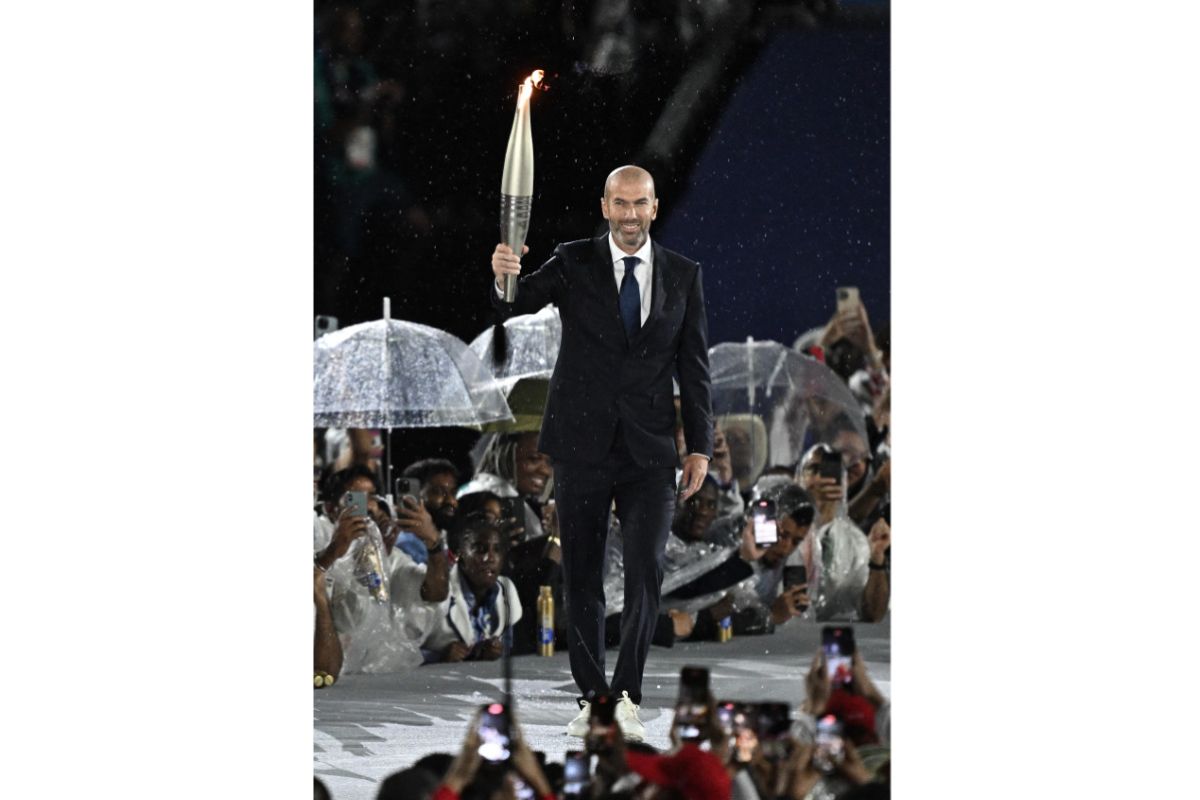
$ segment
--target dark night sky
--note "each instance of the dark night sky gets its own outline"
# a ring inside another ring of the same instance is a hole
[[[739,83],[673,212],[657,232],[664,243],[703,263],[711,343],[744,340],[747,335],[789,344],[803,331],[825,323],[833,310],[835,286],[857,285],[875,326],[890,319],[889,222],[889,117],[888,32],[828,31],[816,33],[791,30],[778,33]]]

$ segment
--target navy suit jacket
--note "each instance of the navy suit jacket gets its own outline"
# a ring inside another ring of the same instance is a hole
[[[713,432],[705,307],[700,265],[653,242],[653,272],[650,316],[631,340],[627,340],[621,316],[607,235],[557,245],[551,258],[535,271],[520,278],[516,303],[505,305],[491,286],[491,300],[504,316],[532,313],[552,302],[560,309],[562,336],[558,359],[552,375],[538,449],[558,460],[586,464],[597,463],[610,452],[619,420],[626,444],[635,461],[642,467],[679,466],[674,436],[673,373],[678,377],[685,438],[689,453],[712,456]]]

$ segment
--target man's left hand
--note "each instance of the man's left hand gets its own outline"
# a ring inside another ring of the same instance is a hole
[[[708,471],[708,459],[701,455],[693,454],[687,456],[684,461],[680,486],[680,500],[685,501],[699,490]]]

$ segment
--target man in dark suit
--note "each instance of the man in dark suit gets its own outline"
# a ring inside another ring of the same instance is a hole
[[[663,553],[676,501],[675,470],[679,463],[674,437],[673,375],[678,377],[686,450],[679,490],[685,499],[701,487],[712,452],[713,430],[707,350],[707,330],[700,265],[649,240],[648,231],[658,209],[652,176],[637,166],[614,169],[606,181],[600,209],[611,230],[601,237],[558,244],[551,258],[533,273],[520,278],[515,304],[502,303],[501,278],[520,273],[519,257],[500,243],[491,257],[496,282],[491,301],[505,314],[533,313],[548,303],[558,305],[562,322],[561,343],[542,423],[539,449],[552,457],[562,547],[570,664],[581,693],[579,714],[568,726],[568,734],[584,736],[592,697],[609,692],[618,698],[616,717],[626,738],[641,741],[645,731],[636,713],[641,697],[641,681],[659,607]],[[610,510],[614,502],[621,525],[626,573],[620,652],[610,685],[604,666],[604,600],[602,567]]]

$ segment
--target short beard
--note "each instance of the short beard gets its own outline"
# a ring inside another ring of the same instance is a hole
[[[446,512],[444,507],[436,510],[431,516],[436,526],[441,530],[447,530],[451,527],[457,516],[455,512]]]

